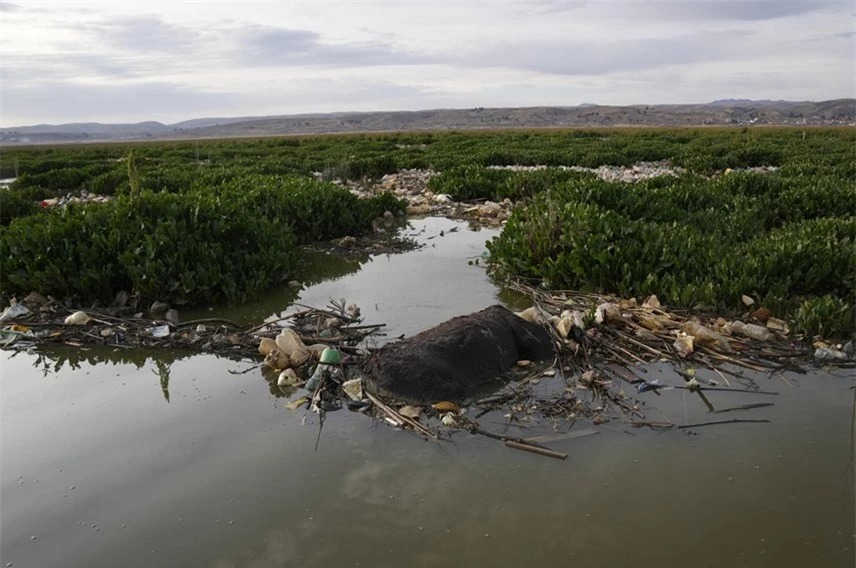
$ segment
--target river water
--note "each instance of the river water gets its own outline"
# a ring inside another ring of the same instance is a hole
[[[770,423],[737,424],[659,433],[610,422],[596,428],[599,434],[554,442],[550,446],[570,455],[564,462],[515,451],[493,440],[459,433],[448,443],[427,442],[344,410],[328,415],[317,449],[318,425],[315,415],[287,410],[258,370],[240,374],[252,364],[209,356],[65,348],[38,354],[2,352],[2,479],[0,519],[2,567],[64,567],[209,566],[217,568],[295,566],[577,566],[839,567],[854,566],[853,376],[840,371],[758,378],[763,388],[780,394],[757,398],[775,406],[751,411],[751,418],[770,418]],[[298,292],[284,288],[247,307],[217,309],[214,313],[250,322],[279,314],[294,300],[315,306],[340,297],[360,305],[367,323],[387,323],[389,337],[411,333],[500,301],[518,306],[521,299],[496,287],[468,260],[479,256],[494,231],[468,231],[465,225],[441,218],[412,223],[425,248],[410,253],[350,259],[316,256],[304,280],[311,284]],[[662,414],[676,421],[704,421],[706,408],[686,391],[641,394],[651,420]],[[747,403],[746,395],[717,393],[716,405]],[[669,371],[653,366],[648,372],[668,383]]]

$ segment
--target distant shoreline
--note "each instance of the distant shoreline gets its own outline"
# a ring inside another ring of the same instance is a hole
[[[0,146],[31,146],[93,143],[239,139],[340,134],[379,134],[399,132],[421,132],[531,130],[603,128],[638,128],[788,126],[807,127],[856,125],[856,98],[818,102],[728,101],[694,105],[645,105],[623,106],[589,105],[568,107],[483,108],[364,112],[264,117],[196,119],[169,125],[149,121],[137,124],[103,124],[95,123],[28,126],[0,130]]]

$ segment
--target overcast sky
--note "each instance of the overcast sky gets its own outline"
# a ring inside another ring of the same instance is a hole
[[[252,116],[314,112],[550,105],[706,102],[723,98],[822,100],[856,95],[854,75],[856,9],[853,0],[673,1],[622,0],[497,2],[318,2],[312,2],[65,1],[0,0],[0,125],[6,127],[40,123],[161,121],[168,123],[199,117]]]

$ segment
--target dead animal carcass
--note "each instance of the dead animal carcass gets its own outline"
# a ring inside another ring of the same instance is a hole
[[[377,393],[416,403],[427,403],[445,399],[458,400],[472,394],[478,387],[514,366],[517,361],[523,359],[537,361],[553,358],[554,353],[550,336],[543,327],[520,318],[502,306],[495,305],[473,314],[457,317],[407,339],[386,345],[371,355],[363,364],[369,387]]]

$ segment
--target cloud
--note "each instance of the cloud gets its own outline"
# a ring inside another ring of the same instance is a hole
[[[769,20],[833,9],[849,8],[852,4],[849,0],[737,0],[681,0],[646,2],[632,0],[622,2],[611,2],[605,5],[611,10],[616,8],[626,17],[662,20],[732,21],[754,21]]]
[[[8,83],[3,87],[4,93],[12,84],[29,85],[36,84],[48,89],[51,81],[74,81],[98,79],[118,80],[139,77],[145,74],[146,69],[138,64],[130,65],[122,57],[98,53],[64,53],[60,54],[31,54],[23,58],[7,59],[3,71],[3,79]],[[38,69],[38,73],[33,73],[33,69]]]
[[[479,65],[506,67],[564,75],[603,75],[620,71],[633,71],[679,64],[687,64],[726,59],[734,55],[745,55],[738,50],[736,41],[745,36],[743,32],[698,33],[697,35],[666,38],[635,39],[601,44],[573,40],[555,41],[531,41],[498,45],[470,59]],[[466,65],[466,59],[460,62]]]
[[[219,91],[164,81],[135,82],[106,85],[88,85],[66,80],[52,80],[42,84],[19,85],[11,82],[3,87],[3,129],[28,123],[96,121],[104,122],[126,121],[130,115],[143,120],[160,120],[164,122],[176,122],[194,117],[211,116],[289,114],[299,107],[303,113],[366,108],[378,110],[418,105],[415,101],[425,98],[429,93],[422,87],[403,85],[385,81],[331,78],[305,81],[293,85],[281,84],[267,90],[244,94],[228,90]]]
[[[570,0],[541,0],[513,3],[481,2],[450,4],[323,5],[259,4],[251,11],[224,2],[201,6],[185,1],[144,5],[130,2],[75,4],[10,3],[0,0],[3,17],[3,119],[15,123],[81,120],[181,120],[201,115],[226,116],[357,110],[380,110],[480,106],[526,106],[543,104],[688,102],[724,98],[826,99],[851,94],[854,38],[852,1],[724,0]]]
[[[246,64],[261,66],[292,66],[297,65],[312,66],[357,67],[428,63],[428,58],[397,50],[393,45],[380,42],[355,42],[325,43],[321,35],[315,32],[255,25],[243,27],[235,32],[237,37],[236,58]]]
[[[16,116],[16,122],[48,122],[55,121],[68,122],[88,120],[97,117],[104,122],[119,120],[128,116],[139,116],[141,120],[162,116],[166,111],[183,116],[196,116],[201,114],[223,112],[240,104],[240,96],[232,93],[207,92],[168,83],[152,82],[111,85],[87,85],[66,81],[53,81],[48,89],[40,85],[25,85],[5,84],[3,88],[4,116]],[[4,121],[3,127],[11,126]],[[61,100],[60,108],[56,107]]]
[[[70,27],[78,29],[88,36],[99,40],[114,48],[135,52],[158,52],[179,53],[197,44],[201,35],[191,28],[169,24],[158,17],[152,16],[131,17],[119,18],[97,23],[88,23]]]
[[[582,9],[588,4],[587,0],[530,0],[523,3],[521,10],[523,13],[546,14],[553,14]]]

